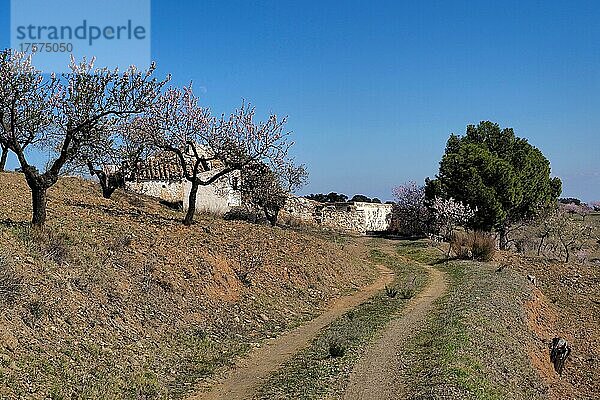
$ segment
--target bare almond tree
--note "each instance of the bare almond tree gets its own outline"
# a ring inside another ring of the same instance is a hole
[[[158,95],[165,82],[153,78],[154,65],[147,71],[141,71],[133,66],[123,73],[105,68],[95,69],[93,65],[94,61],[71,62],[71,72],[58,77],[54,75],[47,79],[31,64],[31,58],[17,52],[5,51],[0,58],[0,119],[2,123],[0,134],[0,143],[8,148],[16,155],[31,191],[33,210],[32,225],[42,228],[46,220],[46,191],[57,182],[63,168],[77,158],[81,152],[92,144],[101,142],[117,118],[124,118],[147,111]],[[40,171],[35,165],[31,163],[25,150],[28,145],[55,151],[44,171]]]
[[[571,259],[572,254],[583,249],[586,243],[592,236],[593,230],[591,225],[585,223],[585,221],[574,219],[572,215],[567,211],[559,209],[550,218],[548,222],[552,229],[551,233],[559,242],[564,252],[565,262],[568,263]]]
[[[186,180],[192,184],[188,200],[188,209],[183,223],[188,226],[192,224],[196,208],[198,187],[211,185],[232,172],[241,170],[246,166],[254,162],[265,161],[275,163],[286,158],[291,143],[287,140],[288,133],[283,130],[286,120],[272,114],[266,122],[255,122],[255,109],[244,103],[241,108],[237,110],[228,117],[214,118],[208,109],[201,107],[190,86],[182,89],[171,88],[164,93],[152,109],[146,121],[146,126],[155,146],[161,150],[173,153],[176,157]]]
[[[8,154],[9,150],[7,146],[5,146],[0,143],[0,148],[1,152],[0,157],[0,172],[4,172],[5,170]]]

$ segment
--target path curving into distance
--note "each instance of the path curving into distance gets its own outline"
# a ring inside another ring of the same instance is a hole
[[[252,350],[246,358],[240,360],[221,382],[217,384],[209,391],[192,395],[188,400],[214,400],[225,399],[229,400],[244,399],[251,399],[256,391],[272,372],[276,370],[291,358],[296,353],[306,347],[309,343],[320,331],[346,312],[360,305],[383,289],[394,280],[392,269],[379,265],[380,275],[375,282],[363,288],[351,295],[336,299],[325,312],[311,321],[273,340],[266,342],[262,347]]]

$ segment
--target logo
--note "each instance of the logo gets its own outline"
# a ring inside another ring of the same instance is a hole
[[[149,67],[151,60],[151,43],[150,39],[151,15],[150,0],[105,0],[101,1],[79,0],[11,0],[11,48],[16,51],[33,54],[33,65],[45,73],[55,73],[68,72],[71,55],[77,60],[96,58],[96,65],[123,70],[133,64],[143,69]]]

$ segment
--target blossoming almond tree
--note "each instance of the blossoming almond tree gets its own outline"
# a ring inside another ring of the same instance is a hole
[[[455,228],[459,226],[464,226],[474,217],[477,210],[470,207],[461,202],[453,200],[452,198],[446,199],[439,197],[435,197],[432,206],[435,215],[435,219],[441,234],[445,239],[449,239],[451,236]]]
[[[75,171],[81,172],[87,170],[89,174],[98,178],[104,198],[109,199],[117,189],[125,187],[125,181],[127,177],[135,173],[137,169],[145,160],[154,155],[155,150],[141,126],[141,119],[136,115],[133,119],[127,118],[120,120],[111,128],[107,130],[107,134],[81,151],[79,155],[69,166]]]
[[[80,63],[71,60],[71,72],[58,77],[54,75],[47,79],[31,64],[31,58],[21,53],[5,50],[0,57],[0,142],[16,155],[31,191],[33,211],[32,225],[42,228],[46,220],[46,193],[57,181],[64,167],[75,159],[87,147],[102,140],[116,119],[123,118],[146,111],[158,96],[165,82],[152,77],[155,68],[153,64],[148,71],[141,71],[132,66],[123,73],[105,68],[95,69],[92,61],[88,63],[85,59]],[[30,160],[26,151],[28,146],[54,151],[44,171],[40,171]]]
[[[228,117],[223,116],[219,119],[212,117],[209,109],[201,107],[190,86],[182,89],[171,88],[166,91],[152,108],[146,121],[147,130],[157,148],[174,154],[186,179],[192,184],[188,200],[188,209],[183,223],[188,226],[192,224],[196,208],[197,193],[200,186],[210,185],[234,171],[239,171],[251,164],[259,161],[277,163],[286,158],[291,143],[287,139],[289,134],[283,130],[286,120],[272,114],[266,122],[255,122],[255,109],[245,104]],[[202,174],[210,170],[211,174]]]
[[[393,206],[392,217],[392,229],[401,235],[410,236],[420,236],[427,232],[431,217],[431,212],[425,203],[425,190],[424,186],[419,186],[414,180],[393,188],[392,192],[396,201]]]
[[[256,211],[261,212],[272,226],[276,225],[280,211],[286,204],[290,194],[299,188],[303,186],[307,179],[308,174],[303,165],[295,165],[292,160],[286,160],[278,165],[270,165],[260,162],[253,163],[245,167],[242,171],[242,181],[241,190],[242,198],[247,205]]]
[[[567,204],[559,204],[559,208],[565,212],[573,215],[577,215],[581,217],[583,222],[585,222],[586,217],[594,211],[593,206],[589,206],[583,203],[580,204],[571,203]]]

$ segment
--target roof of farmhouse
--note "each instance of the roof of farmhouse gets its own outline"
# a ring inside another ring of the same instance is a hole
[[[148,181],[152,180],[165,181],[179,181],[184,179],[184,174],[177,156],[173,153],[169,152],[162,152],[140,163],[132,174],[131,179],[136,180]],[[201,172],[205,172],[219,167],[221,163],[217,160],[213,160],[208,162],[211,168],[205,171],[201,167]],[[191,174],[195,159],[189,155],[187,166],[188,172]]]
[[[150,180],[173,181],[178,181],[183,179],[183,172],[181,167],[174,154],[170,153],[163,153],[150,158],[139,164],[132,175],[133,180]]]

